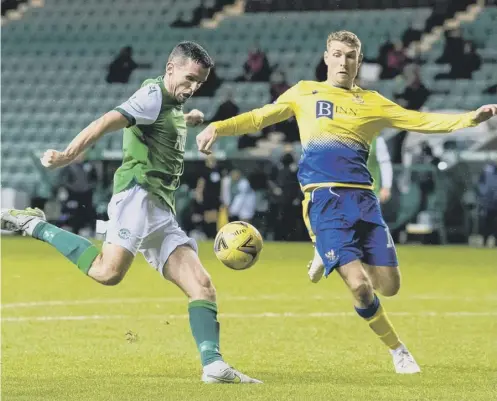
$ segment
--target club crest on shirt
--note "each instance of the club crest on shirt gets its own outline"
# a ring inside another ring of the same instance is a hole
[[[118,235],[121,239],[126,240],[127,240],[131,237],[131,233],[130,230],[126,229],[127,228],[123,228],[119,230]]]
[[[354,103],[359,104],[364,104],[365,102],[363,98],[359,95],[357,94],[353,94],[354,99],[353,100]]]
[[[156,92],[157,91],[157,87],[155,85],[151,85],[150,84],[149,89],[148,95],[152,95],[151,94]]]

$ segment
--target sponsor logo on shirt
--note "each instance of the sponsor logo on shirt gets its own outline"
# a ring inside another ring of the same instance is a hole
[[[334,118],[335,114],[340,114],[354,116],[358,116],[359,113],[357,109],[349,107],[344,107],[336,105],[331,102],[327,101],[316,101],[316,118],[326,117],[332,119]]]
[[[333,119],[334,111],[334,105],[332,102],[326,101],[317,101],[316,104],[316,118],[326,117],[327,118]]]

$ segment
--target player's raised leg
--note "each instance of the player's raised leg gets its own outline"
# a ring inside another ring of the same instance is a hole
[[[373,284],[374,289],[382,295],[386,297],[391,297],[397,294],[400,289],[401,283],[401,277],[400,270],[398,266],[375,266],[363,263],[365,269]]]
[[[164,277],[177,285],[187,296],[189,300],[189,315],[191,330],[200,353],[203,370],[202,380],[207,383],[262,383],[261,381],[251,378],[228,365],[224,360],[220,352],[219,336],[220,328],[217,316],[216,292],[209,274],[202,265],[196,253],[190,246],[183,245],[177,247],[168,258],[163,269]]]
[[[61,229],[45,221],[45,215],[41,210],[29,208],[25,210],[8,209],[1,212],[1,225],[2,229],[18,232],[22,232],[29,236],[49,244],[76,265],[78,269],[98,282],[105,285],[116,285],[123,279],[133,260],[133,254],[123,248],[116,245],[105,244],[101,252],[87,239]]]

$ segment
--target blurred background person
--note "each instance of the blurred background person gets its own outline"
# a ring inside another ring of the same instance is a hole
[[[127,46],[121,49],[117,57],[113,60],[109,66],[107,75],[106,80],[109,83],[128,83],[131,75],[135,69],[142,68],[151,68],[151,63],[137,63],[133,58],[133,49],[131,46]]]
[[[229,221],[236,221],[241,220],[250,222],[254,216],[256,211],[256,195],[247,178],[243,176],[240,170],[234,167],[224,180],[222,187],[222,203],[228,207],[228,217]]]
[[[493,248],[496,244],[497,238],[497,164],[493,163],[489,163],[484,166],[478,181],[477,189],[480,212],[480,233],[482,237],[483,244]]]
[[[219,209],[221,205],[221,172],[218,167],[217,162],[214,156],[208,156],[205,162],[205,167],[201,170],[201,174],[198,179],[195,191],[196,197],[196,201],[199,206],[198,212],[203,216],[203,231],[208,238],[214,238],[216,234],[218,215]]]
[[[91,163],[85,161],[85,154],[81,153],[75,160],[75,162],[63,168],[60,173],[58,195],[62,202],[61,215],[58,225],[68,228],[75,234],[79,234],[83,229],[87,229],[86,236],[90,236],[94,230],[96,219],[96,212],[93,203],[93,197],[97,182],[97,174]]]

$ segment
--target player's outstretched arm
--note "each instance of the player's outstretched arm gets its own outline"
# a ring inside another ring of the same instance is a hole
[[[429,113],[408,110],[382,97],[383,103],[383,109],[385,118],[391,127],[423,133],[446,133],[469,127],[475,126],[489,119],[497,114],[497,105],[493,104],[483,106],[477,110],[472,112],[457,114]]]
[[[212,123],[200,133],[198,134],[196,139],[198,148],[202,153],[211,154],[211,148],[218,136],[226,136],[241,135],[249,133],[254,133],[266,127],[285,120],[294,115],[292,108],[287,103],[275,103],[239,115],[229,119]]]
[[[52,169],[62,167],[68,165],[79,155],[100,139],[104,134],[122,129],[129,125],[128,119],[118,111],[112,110],[91,123],[74,138],[64,151],[60,152],[52,149],[46,151],[41,159],[42,166]]]
[[[218,136],[227,136],[240,135],[257,132],[266,127],[286,120],[294,115],[293,109],[298,92],[298,84],[285,92],[277,99],[275,103],[266,105],[264,107],[253,110],[225,120],[212,123],[200,133],[198,134],[196,139],[198,148],[202,153],[211,154],[211,148]]]
[[[162,93],[159,85],[155,83],[151,83],[143,86],[130,97],[127,101],[93,122],[82,131],[69,145],[63,152],[52,150],[46,151],[41,160],[43,165],[48,168],[56,168],[64,166],[71,163],[75,158],[100,138],[106,133],[137,125],[149,125],[155,122],[161,110],[162,98]]]

